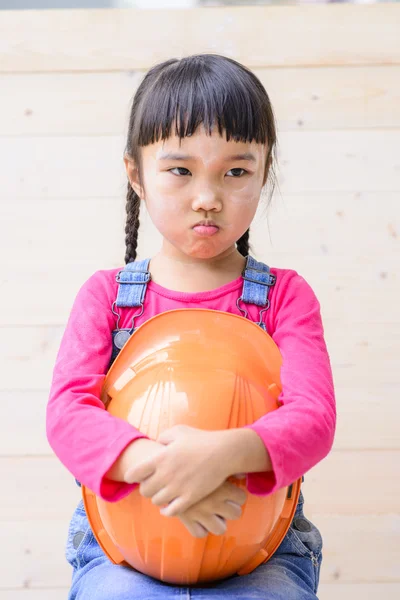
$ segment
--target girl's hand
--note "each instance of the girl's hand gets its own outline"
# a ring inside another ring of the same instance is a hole
[[[202,538],[211,533],[215,535],[223,535],[227,529],[226,520],[235,520],[239,519],[242,513],[241,508],[245,502],[247,497],[246,491],[227,481],[208,496],[191,507],[183,513],[181,513],[178,517],[193,537]]]
[[[231,467],[231,446],[227,443],[224,431],[207,431],[194,428],[184,425],[177,425],[165,431],[158,437],[157,442],[162,444],[166,447],[155,455],[127,470],[125,480],[129,483],[139,482],[141,495],[152,499],[153,504],[160,506],[169,505],[160,512],[166,516],[175,516],[186,511],[192,506],[215,491],[232,474]]]

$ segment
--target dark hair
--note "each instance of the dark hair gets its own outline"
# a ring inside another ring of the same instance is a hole
[[[221,136],[224,132],[228,140],[268,144],[266,172],[272,184],[272,194],[276,180],[272,156],[276,157],[276,130],[274,114],[267,92],[257,77],[248,69],[233,59],[213,54],[200,54],[178,59],[171,59],[157,65],[150,69],[139,86],[133,99],[125,151],[136,163],[141,181],[141,163],[140,148],[167,138],[174,133],[181,139],[194,133],[201,123],[210,135],[216,125]],[[125,263],[136,260],[140,205],[140,200],[128,180],[126,207],[127,218],[125,230],[126,251]],[[237,248],[244,257],[249,254],[249,229],[237,242]]]

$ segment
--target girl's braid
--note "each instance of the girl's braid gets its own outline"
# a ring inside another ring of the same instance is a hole
[[[127,188],[126,211],[127,217],[125,229],[125,235],[126,233],[125,242],[126,246],[125,263],[127,264],[136,260],[136,252],[138,240],[138,231],[140,223],[139,219],[140,207],[140,198],[133,189],[129,181],[128,180]]]
[[[246,257],[249,255],[250,248],[249,241],[249,234],[250,230],[248,229],[237,242],[237,248],[240,254]]]

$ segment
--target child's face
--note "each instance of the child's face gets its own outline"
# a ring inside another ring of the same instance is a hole
[[[164,238],[164,248],[176,255],[184,255],[200,259],[213,258],[232,250],[236,242],[249,227],[255,214],[266,175],[267,147],[261,144],[227,141],[215,129],[210,137],[201,125],[192,136],[181,139],[175,136],[141,148],[143,181],[143,187],[140,187],[136,171],[132,162],[125,159],[128,176],[139,196],[144,200],[151,219]],[[205,223],[196,227],[199,222]]]

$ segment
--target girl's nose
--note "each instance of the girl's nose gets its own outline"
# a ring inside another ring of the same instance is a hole
[[[192,202],[192,209],[197,212],[202,210],[206,212],[210,211],[219,212],[222,208],[222,203],[220,195],[218,189],[210,188],[203,188],[196,194]]]

